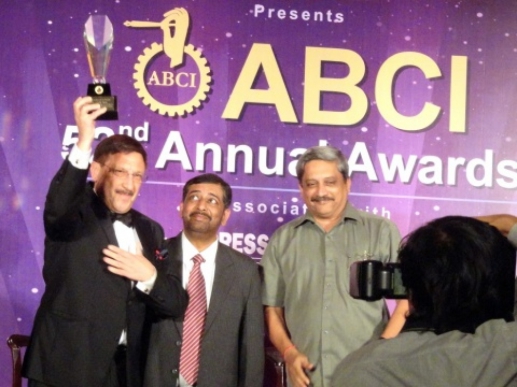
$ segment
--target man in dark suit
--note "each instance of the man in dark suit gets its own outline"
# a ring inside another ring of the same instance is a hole
[[[169,266],[171,275],[181,276],[190,298],[185,318],[157,318],[152,326],[146,369],[144,385],[151,387],[162,386],[178,386],[262,387],[264,363],[263,330],[263,309],[261,304],[259,267],[248,257],[218,242],[217,233],[220,226],[226,223],[230,214],[232,191],[228,184],[215,174],[204,174],[193,178],[184,185],[180,211],[184,228],[182,234],[167,240],[168,258],[173,263]],[[196,268],[191,259],[200,254],[204,261],[200,266],[204,281],[208,309],[201,336],[198,369],[191,379],[182,368],[186,347],[185,329],[193,300],[189,283]]]
[[[107,110],[87,97],[76,99],[74,106],[74,114],[79,133],[77,142],[51,183],[45,204],[44,221],[46,235],[43,274],[46,286],[35,320],[30,342],[24,361],[24,376],[29,378],[29,386],[110,386],[141,386],[143,369],[142,336],[147,309],[152,308],[157,314],[178,317],[184,312],[188,299],[179,279],[165,269],[167,262],[155,258],[163,243],[163,230],[160,225],[132,208],[145,175],[147,154],[139,142],[125,135],[115,135],[101,141],[97,146],[90,169],[93,183],[87,183],[88,168],[95,131],[95,119]],[[132,218],[130,222],[123,216]]]

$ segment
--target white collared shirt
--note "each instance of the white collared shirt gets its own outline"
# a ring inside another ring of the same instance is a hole
[[[183,254],[182,259],[182,282],[185,289],[188,283],[189,276],[194,264],[192,258],[199,253],[206,260],[201,265],[201,271],[205,281],[207,301],[207,308],[209,307],[215,272],[215,261],[218,245],[218,241],[217,239],[207,248],[200,253],[187,238],[183,232],[182,235],[182,250]]]
[[[188,239],[182,231],[181,239],[183,256],[182,257],[182,283],[184,288],[186,289],[189,277],[194,265],[192,258],[199,253],[204,258],[205,262],[202,263],[200,268],[205,281],[207,304],[207,309],[208,311],[215,273],[215,261],[218,245],[218,241],[217,239],[207,248],[203,252],[199,252]],[[178,381],[178,387],[191,387],[185,380],[181,374],[180,375]]]

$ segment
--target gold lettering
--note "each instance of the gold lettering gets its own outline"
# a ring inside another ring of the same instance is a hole
[[[405,116],[398,112],[393,101],[393,92],[395,76],[406,67],[414,66],[422,70],[427,79],[433,79],[441,76],[441,72],[438,66],[429,56],[416,52],[402,52],[392,56],[385,61],[379,70],[376,81],[375,92],[375,96],[378,108],[383,118],[391,125],[403,131],[418,131],[427,128],[433,124],[440,114],[441,108],[429,102],[425,102],[423,109],[417,115],[411,116]]]
[[[343,49],[312,47],[306,47],[305,74],[303,123],[337,125],[343,126],[356,124],[363,119],[367,112],[368,106],[368,99],[365,93],[358,85],[365,76],[365,64],[360,55],[351,50]],[[321,110],[321,92],[339,93],[348,95],[351,101],[349,110],[344,111],[329,111]],[[349,74],[342,78],[326,78],[321,76],[324,62],[345,63],[349,68]]]
[[[292,103],[271,45],[254,43],[240,73],[223,113],[221,118],[228,119],[239,119],[242,113],[244,106],[249,103],[269,105],[275,106],[282,122],[297,123],[298,121]],[[261,68],[267,81],[268,89],[254,89],[253,84],[258,76]]]

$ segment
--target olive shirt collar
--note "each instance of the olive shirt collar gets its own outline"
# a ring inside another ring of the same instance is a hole
[[[351,204],[348,201],[341,216],[343,223],[347,219],[351,219],[356,221],[360,221],[360,214],[358,210]],[[294,220],[293,223],[294,228],[297,228],[305,223],[310,222],[316,224],[313,216],[310,212],[306,212],[304,215]]]

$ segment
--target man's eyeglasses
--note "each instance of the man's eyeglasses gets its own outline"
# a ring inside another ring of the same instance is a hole
[[[139,173],[130,173],[129,171],[122,169],[113,168],[106,166],[109,172],[113,174],[116,177],[122,179],[127,179],[129,175],[130,177],[131,175],[132,179],[139,183],[144,182],[146,181],[147,177],[145,174]]]

